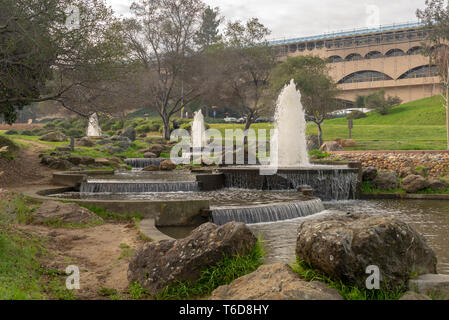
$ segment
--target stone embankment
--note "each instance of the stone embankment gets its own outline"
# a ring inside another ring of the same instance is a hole
[[[426,170],[429,177],[444,177],[449,175],[449,152],[445,151],[332,151],[332,159],[361,161],[363,167],[368,167],[372,166],[376,168],[380,171],[395,171],[400,176],[402,171],[404,172],[410,169],[423,168]]]

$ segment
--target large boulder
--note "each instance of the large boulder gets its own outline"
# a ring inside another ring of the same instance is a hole
[[[359,214],[348,214],[336,212],[330,214],[305,220],[299,227],[296,249],[296,253],[299,258],[307,262],[314,268],[326,274],[334,279],[338,279],[349,285],[354,285],[360,288],[366,288],[366,279],[370,276],[366,273],[367,267],[373,265],[378,267],[380,271],[380,283],[390,289],[405,286],[411,274],[436,273],[436,266],[437,260],[434,252],[427,244],[424,238],[410,225],[392,216]]]
[[[306,137],[307,147],[307,149],[308,151],[318,149],[320,148],[320,144],[319,137],[318,135],[310,135]]]
[[[210,299],[215,300],[343,300],[342,296],[334,289],[329,288],[323,283],[316,281],[309,282],[300,279],[299,275],[291,270],[287,264],[280,263],[269,265],[262,265],[256,271],[235,280],[229,285],[220,286],[212,292]]]
[[[343,147],[356,147],[357,145],[357,141],[352,139],[344,139],[338,138],[333,141],[335,141]]]
[[[32,222],[35,224],[44,224],[47,222],[53,221],[51,222],[59,221],[63,223],[69,223],[84,224],[96,221],[103,221],[102,218],[96,215],[87,209],[73,203],[63,203],[55,201],[46,201],[37,209],[33,213],[33,217]]]
[[[95,142],[91,141],[88,137],[85,137],[81,138],[81,139],[77,141],[76,145],[78,146],[85,147],[91,147],[95,146]]]
[[[430,295],[434,295],[438,298],[443,299],[449,299],[449,275],[435,274],[425,274],[413,279],[409,280],[408,284],[409,290],[412,290],[422,294]]]
[[[159,144],[153,144],[155,145],[151,145],[148,149],[148,152],[154,153],[157,156],[155,157],[159,157],[163,150],[164,150],[164,146],[163,146]]]
[[[445,190],[448,188],[448,184],[445,180],[434,178],[430,179],[429,179],[427,183],[428,187],[434,191],[438,191]]]
[[[67,141],[67,136],[62,133],[58,131],[53,131],[55,132],[50,132],[40,137],[39,140],[43,141],[56,142],[63,142]]]
[[[143,155],[144,158],[157,158],[157,155],[155,153],[151,152],[145,152]]]
[[[325,152],[340,151],[344,151],[344,149],[338,142],[334,141],[331,141],[323,143],[321,147],[320,146],[320,150]]]
[[[371,167],[364,168],[362,174],[362,180],[365,181],[372,181],[376,178],[377,174],[377,168],[370,166]]]
[[[149,165],[144,168],[143,167],[143,171],[159,171],[159,166],[155,165]]]
[[[399,179],[397,173],[393,171],[389,171],[391,172],[384,172],[378,173],[374,180],[372,182],[375,188],[382,190],[393,190],[398,188],[399,184]]]
[[[170,160],[165,160],[161,162],[159,166],[160,170],[166,171],[170,171],[175,169],[176,168],[176,164]]]
[[[135,127],[128,127],[122,132],[121,136],[124,137],[126,137],[132,141],[135,141],[136,139],[136,132],[134,128]]]
[[[401,188],[405,190],[405,191],[409,193],[413,193],[426,188],[427,186],[427,181],[422,176],[418,175],[408,175],[408,176],[404,178],[401,182]]]
[[[167,286],[178,281],[194,281],[198,279],[203,268],[215,265],[222,260],[224,256],[243,255],[248,254],[255,245],[257,240],[247,226],[242,223],[232,222],[222,226],[218,226],[212,223],[205,223],[194,230],[188,237],[178,240],[165,240],[147,243],[136,251],[129,264],[128,277],[129,282],[137,282],[149,291],[150,295],[156,295]]]
[[[71,169],[73,165],[70,161],[64,159],[60,159],[56,158],[48,164],[49,168],[57,170],[63,170],[63,171]]]

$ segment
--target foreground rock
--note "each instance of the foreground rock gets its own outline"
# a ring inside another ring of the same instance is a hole
[[[405,223],[392,216],[371,216],[364,214],[357,214],[334,213],[314,218],[305,221],[299,226],[296,250],[298,258],[310,263],[312,267],[326,274],[335,279],[341,279],[345,284],[354,285],[365,289],[367,279],[366,268],[371,265],[378,266],[381,274],[381,284],[385,284],[389,289],[399,287],[405,284],[412,273],[436,273],[436,266],[437,260],[434,252],[427,244],[425,240],[412,226]]]
[[[199,278],[201,269],[210,266],[215,265],[222,260],[225,255],[229,256],[238,254],[245,255],[253,248],[257,240],[247,226],[242,223],[232,222],[220,227],[212,223],[205,223],[196,229],[186,238],[178,240],[165,240],[154,243],[147,243],[136,251],[129,264],[128,276],[128,280],[132,282],[136,281],[148,290],[150,294],[156,295],[168,285],[175,283],[177,281],[194,281]]]
[[[433,295],[439,299],[449,299],[449,275],[433,274],[424,274],[415,279],[411,279],[408,284],[409,290],[415,291],[419,293],[429,295]]]
[[[87,209],[79,206],[73,203],[65,203],[54,201],[45,201],[39,208],[33,212],[33,220],[32,220],[34,224],[44,224],[47,222],[53,222],[58,221],[63,223],[67,223],[84,224],[93,222],[97,221],[102,221],[104,220]]]
[[[66,136],[62,133],[58,131],[54,131],[56,132],[50,132],[39,138],[39,140],[43,141],[56,142],[63,142],[67,141],[67,136]]]
[[[165,160],[161,162],[159,166],[160,170],[169,171],[174,170],[176,168],[176,164],[170,160]]]
[[[399,300],[431,300],[431,298],[429,296],[422,294],[417,293],[413,291],[409,291],[405,293]]]
[[[393,190],[398,188],[399,186],[399,180],[398,176],[396,172],[390,171],[392,172],[384,172],[378,173],[374,180],[372,181],[375,188],[382,190]]]
[[[427,182],[422,176],[418,175],[409,175],[403,179],[401,183],[401,188],[405,190],[406,192],[410,193],[414,193],[421,190],[426,188],[427,186]]]
[[[341,295],[334,289],[329,288],[323,283],[316,281],[308,282],[300,279],[299,275],[292,271],[290,267],[286,264],[278,263],[280,264],[262,265],[254,272],[237,279],[229,285],[221,286],[213,291],[210,299],[215,300],[342,300]]]
[[[448,184],[446,181],[439,179],[435,179],[429,179],[427,183],[428,187],[434,191],[440,191],[445,190],[448,188]]]

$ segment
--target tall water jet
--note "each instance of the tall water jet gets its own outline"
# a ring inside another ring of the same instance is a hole
[[[287,167],[310,166],[308,155],[306,140],[306,128],[305,113],[301,101],[301,95],[292,79],[289,85],[284,87],[278,98],[275,114],[275,126],[274,135],[271,139],[270,164],[280,167]]]
[[[206,140],[204,118],[201,110],[197,110],[199,111],[195,112],[194,119],[192,126],[191,132],[192,136],[192,144],[193,152],[196,153],[200,153],[203,147],[205,146],[206,142]]]
[[[90,115],[88,122],[87,134],[85,134],[89,137],[97,137],[101,136],[101,131],[98,118],[97,113],[92,113],[94,114]]]

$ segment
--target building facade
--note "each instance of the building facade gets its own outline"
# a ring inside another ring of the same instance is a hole
[[[287,56],[314,55],[329,59],[330,74],[342,90],[340,98],[347,101],[355,101],[356,95],[366,95],[384,88],[387,95],[398,96],[405,102],[440,94],[440,80],[435,66],[429,65],[429,58],[421,54],[423,46],[426,42],[426,32],[419,23],[407,24],[386,26],[373,29],[365,29],[308,37],[273,41],[269,43],[275,47],[282,60]]]

